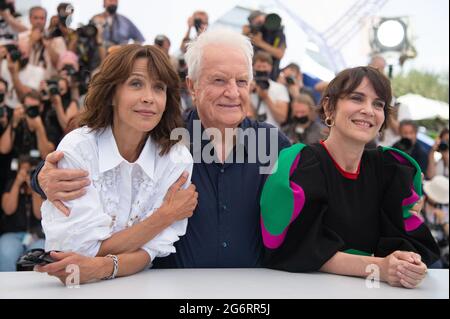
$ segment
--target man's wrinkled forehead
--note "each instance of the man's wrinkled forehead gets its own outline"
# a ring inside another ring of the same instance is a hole
[[[231,46],[221,45],[212,45],[204,48],[204,49],[201,61],[200,75],[204,72],[211,73],[217,73],[217,72],[230,74],[242,76],[250,76],[249,71],[249,63],[244,53],[240,49]],[[250,68],[252,67],[250,64]]]

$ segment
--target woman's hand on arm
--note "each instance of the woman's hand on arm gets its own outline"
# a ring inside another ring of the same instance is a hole
[[[186,189],[180,189],[186,184],[188,177],[188,173],[184,173],[169,189],[166,195],[162,206],[149,217],[136,225],[114,234],[109,238],[103,241],[97,256],[105,256],[108,254],[118,254],[136,251],[159,234],[176,221],[191,217],[197,204],[198,194],[195,190],[195,186],[191,185]]]
[[[197,205],[198,201],[198,194],[195,185],[191,184],[187,189],[182,189],[183,185],[185,185],[187,181],[189,176],[189,172],[184,172],[180,177],[169,189],[164,199],[163,204],[160,209],[160,213],[168,215],[173,222],[187,218],[192,217],[194,211]]]

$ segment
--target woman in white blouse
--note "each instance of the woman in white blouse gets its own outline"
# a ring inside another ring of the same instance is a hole
[[[93,77],[85,103],[85,109],[78,119],[80,128],[68,134],[61,142],[58,148],[65,155],[58,165],[62,168],[74,168],[88,171],[93,183],[87,187],[83,197],[63,203],[71,210],[67,217],[49,201],[44,202],[42,209],[42,223],[46,237],[46,251],[61,251],[61,253],[52,252],[51,256],[56,262],[43,267],[36,267],[36,271],[45,272],[60,279],[64,284],[68,275],[65,267],[76,264],[80,270],[80,283],[134,274],[148,267],[155,258],[175,253],[173,243],[185,234],[188,219],[196,208],[198,194],[190,183],[193,161],[188,149],[170,138],[171,131],[183,125],[180,108],[179,83],[178,77],[164,53],[153,46],[127,45],[110,54],[102,65],[100,71]]]

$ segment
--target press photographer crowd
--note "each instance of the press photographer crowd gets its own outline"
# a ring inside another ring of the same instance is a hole
[[[104,11],[92,17],[86,25],[72,30],[70,20],[75,8],[69,3],[60,3],[55,13],[38,6],[29,8],[28,16],[22,16],[16,12],[14,0],[0,0],[0,229],[0,272],[31,270],[18,263],[22,256],[36,249],[45,249],[45,236],[41,224],[41,207],[45,199],[31,189],[31,180],[35,167],[57,148],[62,139],[77,127],[76,118],[84,111],[86,96],[94,75],[108,56],[126,44],[151,42],[167,55],[178,76],[181,111],[185,114],[196,108],[196,100],[186,81],[189,75],[186,53],[190,42],[209,30],[209,18],[207,12],[195,11],[188,19],[186,32],[177,50],[171,50],[173,42],[162,33],[154,39],[145,39],[142,33],[130,19],[120,14],[119,0],[103,0]],[[315,144],[327,139],[331,127],[320,119],[318,106],[329,83],[303,71],[301,65],[283,59],[288,43],[284,31],[282,18],[274,13],[254,11],[248,16],[248,23],[242,27],[242,34],[249,38],[253,46],[253,80],[250,84],[250,96],[246,115],[251,119],[269,124],[279,129],[292,143]],[[393,115],[386,124],[386,130],[366,146],[367,150],[381,146],[397,148],[418,162],[423,174],[423,197],[418,216],[430,230],[441,251],[441,257],[434,268],[449,268],[448,240],[449,230],[449,129],[444,126],[431,149],[418,138],[419,128],[416,122],[409,120],[397,121],[399,103],[391,103]],[[377,55],[368,58],[368,65],[384,74],[387,65],[382,56]]]

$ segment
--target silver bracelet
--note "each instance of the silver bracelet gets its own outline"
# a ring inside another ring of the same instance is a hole
[[[115,279],[117,275],[119,266],[119,261],[117,256],[115,255],[107,255],[106,258],[110,258],[114,260],[113,261],[114,266],[113,271],[111,275],[102,279],[103,280],[108,280]]]

